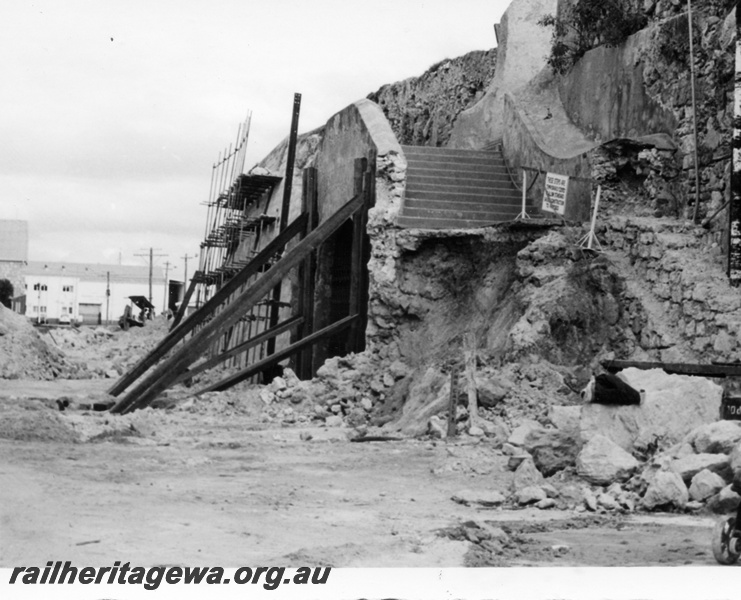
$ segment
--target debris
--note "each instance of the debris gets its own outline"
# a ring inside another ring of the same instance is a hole
[[[542,474],[547,477],[567,467],[574,465],[579,448],[579,442],[569,435],[556,429],[533,428],[526,434],[523,446],[532,456],[535,464]]]
[[[654,474],[652,483],[650,483],[642,501],[643,507],[649,510],[667,505],[672,505],[678,508],[684,508],[689,500],[689,492],[682,478],[676,472],[665,470],[659,470]]]
[[[726,484],[722,477],[708,469],[703,469],[692,477],[689,492],[690,498],[695,501],[702,501],[712,496],[720,491]]]
[[[638,468],[639,464],[637,460],[608,438],[601,435],[595,435],[584,447],[579,454],[576,461],[577,473],[588,481],[598,485],[607,485],[617,480],[626,480]]]
[[[729,479],[733,475],[730,473],[729,458],[726,454],[692,454],[673,460],[670,464],[670,468],[678,474],[685,482],[689,482],[697,474],[701,471],[706,469],[721,474],[725,473]]]
[[[540,486],[528,486],[517,490],[515,495],[518,504],[523,505],[539,502],[547,499],[546,493]]]
[[[632,451],[636,440],[657,439],[665,447],[678,443],[699,424],[713,423],[718,419],[722,395],[722,388],[708,379],[683,375],[670,375],[659,369],[642,370],[632,367],[621,371],[620,376],[637,389],[645,389],[645,396],[641,405],[625,406],[613,406],[594,404],[584,405],[581,412],[580,426],[581,440],[588,441],[597,434],[605,436],[627,451]]]
[[[544,481],[543,475],[540,472],[535,466],[532,460],[527,456],[515,470],[513,481],[513,486],[515,491],[528,487],[541,485]]]
[[[551,498],[547,498],[539,501],[535,504],[536,508],[544,510],[556,507],[556,501]]]
[[[708,509],[717,514],[725,514],[736,510],[741,500],[741,496],[733,490],[731,484],[722,489],[719,493],[709,499],[707,503]]]
[[[477,504],[484,506],[497,506],[502,504],[506,500],[505,496],[498,492],[494,491],[481,491],[466,489],[467,490],[462,490],[453,495],[451,499],[455,502],[468,506]]]
[[[706,424],[693,430],[687,437],[686,441],[692,445],[697,453],[721,453],[726,454],[730,453],[741,439],[741,422],[737,421],[732,421],[724,420]]]

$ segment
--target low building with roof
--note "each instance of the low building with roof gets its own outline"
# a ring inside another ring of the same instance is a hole
[[[24,269],[25,302],[22,312],[33,321],[55,323],[68,319],[73,322],[93,325],[117,320],[123,313],[126,306],[130,304],[130,296],[150,297],[149,266],[114,265],[85,263],[30,261]],[[163,270],[155,266],[152,270],[151,297],[154,306],[159,307],[164,303],[165,281]]]

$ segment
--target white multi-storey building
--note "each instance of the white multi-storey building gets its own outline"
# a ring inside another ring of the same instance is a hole
[[[123,313],[126,305],[130,303],[130,296],[142,296],[149,299],[149,266],[137,266],[30,261],[25,268],[25,315],[37,322],[55,323],[68,318],[71,322],[94,324],[116,321]],[[152,273],[152,303],[158,307],[163,304],[165,285],[164,274],[160,268],[154,267]]]

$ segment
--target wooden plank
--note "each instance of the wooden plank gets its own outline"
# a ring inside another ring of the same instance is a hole
[[[741,376],[741,364],[710,364],[676,363],[648,362],[644,361],[614,360],[605,360],[600,363],[608,372],[615,373],[623,369],[632,367],[644,370],[657,368],[661,369],[670,374],[678,374],[711,377],[730,377]]]
[[[200,271],[196,271],[184,296],[182,303],[174,317],[173,322],[170,328],[170,331],[174,330],[181,322],[186,311],[188,305],[197,285],[198,285],[197,280],[200,275]]]
[[[282,251],[286,243],[305,229],[308,219],[307,214],[302,214],[292,222],[290,226],[267,245],[238,273],[222,287],[192,315],[160,341],[154,349],[144,357],[128,372],[121,377],[107,393],[116,397],[148,370],[188,334],[212,316],[216,309],[253,276],[278,253]]]
[[[271,355],[245,369],[203,389],[195,394],[199,395],[210,391],[222,391],[231,387],[278,363],[306,347],[339,332],[348,327],[358,319],[357,313],[344,318]]]
[[[303,315],[304,319],[303,324],[297,328],[295,342],[312,333],[314,325],[314,305],[316,266],[316,252],[311,252],[300,267],[299,276],[300,291],[298,301],[298,314]],[[303,170],[302,203],[302,211],[309,216],[307,228],[307,234],[316,228],[318,219],[317,169],[313,167],[308,167]],[[297,360],[297,376],[302,379],[309,379],[313,376],[312,367],[312,345],[299,352]]]
[[[350,285],[348,305],[348,314],[359,314],[360,290],[362,283],[362,244],[365,231],[363,216],[365,212],[365,205],[363,210],[359,211],[353,218],[353,232],[352,236]],[[362,194],[366,205],[367,201],[366,179],[365,175],[368,164],[367,158],[359,158],[354,160],[354,194]],[[345,344],[345,353],[357,351],[357,321],[350,329],[348,338]]]
[[[245,352],[269,339],[300,325],[304,321],[300,315],[289,319],[249,339],[219,355],[191,369],[177,377],[172,385],[182,382],[231,358]]]
[[[161,363],[117,404],[113,407],[112,412],[126,412],[147,405],[165,389],[181,374],[230,326],[262,298],[312,251],[325,241],[349,218],[363,206],[363,195],[353,198],[289,251],[260,278],[232,302],[227,305],[192,337],[188,343],[174,351],[170,357]]]

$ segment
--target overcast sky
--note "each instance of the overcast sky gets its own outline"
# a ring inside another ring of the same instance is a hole
[[[184,254],[196,255],[203,235],[212,164],[235,138],[239,124],[251,110],[253,114],[245,169],[252,166],[289,134],[294,91],[302,94],[300,133],[322,125],[333,114],[385,84],[421,74],[437,61],[496,46],[493,24],[498,22],[510,0],[316,0],[306,1],[284,0],[4,0],[0,20],[0,217],[29,220],[31,260],[114,263],[145,264],[135,255],[151,247],[177,266],[171,277],[181,277]]]

